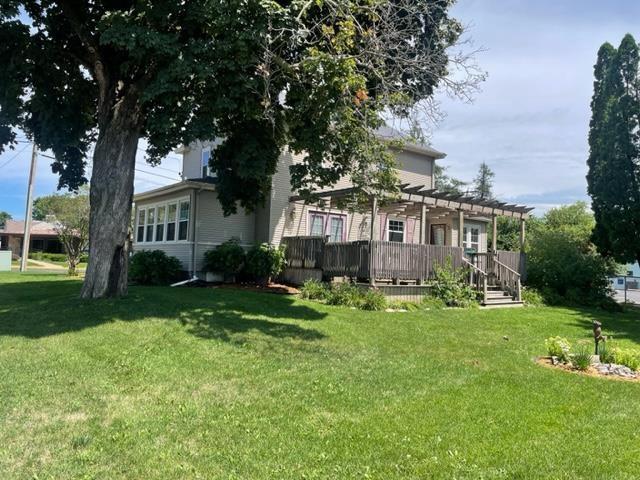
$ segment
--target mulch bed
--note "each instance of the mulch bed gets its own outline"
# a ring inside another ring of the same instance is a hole
[[[631,382],[640,382],[640,377],[632,378],[625,377],[614,375],[608,375],[600,373],[595,367],[591,366],[585,371],[578,370],[571,366],[570,364],[560,363],[553,365],[551,357],[537,357],[534,361],[538,364],[548,368],[559,369],[568,372],[580,375],[594,377]]]
[[[267,285],[261,285],[246,283],[236,283],[226,284],[207,284],[207,288],[214,288],[229,289],[251,291],[264,293],[268,293],[284,295],[295,295],[301,293],[297,288],[282,284],[275,283],[271,283]]]

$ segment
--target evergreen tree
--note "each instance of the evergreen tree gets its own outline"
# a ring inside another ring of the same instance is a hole
[[[495,174],[485,162],[482,162],[479,168],[478,174],[474,180],[474,187],[476,195],[482,199],[488,200],[493,199],[493,179],[495,176]]]
[[[589,135],[590,154],[588,161],[589,171],[587,177],[588,187],[596,222],[593,235],[593,240],[600,252],[622,262],[640,261],[640,152],[638,147],[640,123],[640,92],[638,78],[640,51],[633,37],[627,33],[616,52],[612,46],[606,43],[600,48],[594,71],[594,92],[591,103],[592,113]]]

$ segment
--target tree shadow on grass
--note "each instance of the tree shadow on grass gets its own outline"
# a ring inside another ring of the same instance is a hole
[[[617,339],[625,339],[640,344],[640,309],[632,307],[628,307],[624,312],[609,312],[599,309],[577,308],[573,307],[574,324],[584,329],[586,335],[592,335],[593,321],[596,320],[602,323],[602,329],[603,335]]]
[[[79,299],[80,282],[76,280],[39,281],[34,280],[0,284],[0,336],[19,336],[29,338],[40,338],[70,332],[79,331],[115,321],[137,321],[145,319],[156,319],[180,322],[190,334],[207,339],[215,339],[232,343],[242,343],[240,339],[254,333],[278,339],[294,339],[304,341],[313,341],[323,339],[325,335],[315,329],[300,326],[299,321],[315,321],[323,318],[327,315],[305,305],[295,304],[294,297],[226,289],[134,287],[126,298],[115,300],[111,299],[87,301]]]

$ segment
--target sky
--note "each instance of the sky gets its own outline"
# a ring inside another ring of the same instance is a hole
[[[449,174],[468,181],[473,179],[481,162],[486,162],[495,172],[494,194],[502,200],[536,207],[534,214],[542,214],[550,208],[580,200],[588,201],[585,176],[588,151],[587,139],[594,66],[598,47],[607,40],[616,46],[627,32],[640,39],[640,2],[632,0],[460,0],[451,13],[467,26],[467,35],[480,50],[475,59],[488,76],[471,104],[439,95],[445,119],[433,128],[431,144],[448,155],[441,163],[448,167]],[[15,218],[24,218],[25,204],[31,150],[27,143],[21,143],[14,152],[10,150],[0,155],[0,211],[7,211]],[[135,189],[140,192],[178,181],[182,161],[177,153],[171,155],[157,168],[144,164],[144,145],[142,141],[138,153]],[[35,182],[35,196],[56,192],[57,176],[51,173],[49,158],[39,156]]]

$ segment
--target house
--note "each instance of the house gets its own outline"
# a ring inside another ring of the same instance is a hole
[[[64,249],[53,224],[45,221],[41,221],[33,220],[31,224],[30,243],[30,252],[64,253]],[[3,226],[0,226],[0,250],[10,250],[14,259],[19,258],[22,254],[23,239],[25,226],[23,221],[7,220]]]
[[[347,178],[322,193],[322,204],[309,205],[291,189],[289,169],[301,157],[285,149],[280,157],[277,172],[273,177],[271,194],[265,205],[250,213],[243,211],[225,218],[216,196],[216,179],[208,167],[215,142],[197,142],[182,149],[183,161],[183,180],[177,183],[135,195],[135,228],[133,242],[133,251],[158,249],[178,258],[186,271],[198,276],[202,275],[204,252],[231,238],[236,238],[246,247],[263,242],[278,245],[292,238],[320,237],[330,244],[375,241],[414,245],[432,245],[438,247],[456,247],[470,255],[476,255],[476,268],[483,270],[481,256],[489,250],[487,243],[488,230],[496,227],[496,216],[503,215],[519,218],[521,222],[521,241],[524,242],[524,225],[530,209],[495,201],[485,201],[464,195],[446,194],[435,190],[434,164],[446,155],[424,144],[405,143],[402,148],[394,149],[401,183],[401,194],[398,202],[382,205],[373,197],[368,211],[350,211],[339,209],[340,200],[353,191]]]
[[[616,290],[636,290],[640,289],[640,266],[637,262],[633,264],[627,264],[625,267],[625,274],[610,278],[611,286]]]

